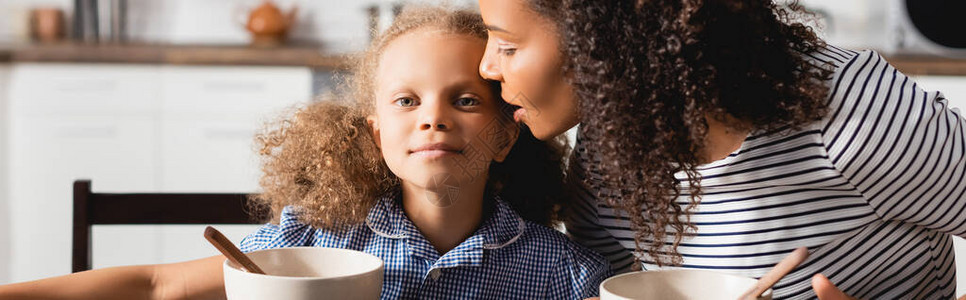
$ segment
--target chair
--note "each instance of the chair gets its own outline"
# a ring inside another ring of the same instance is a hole
[[[210,193],[199,194],[171,193],[92,193],[90,180],[78,180],[73,183],[73,227],[72,250],[72,273],[91,269],[91,225],[124,224],[130,225],[138,224],[259,224],[263,215],[250,213],[247,204],[247,194],[224,193],[220,194]]]

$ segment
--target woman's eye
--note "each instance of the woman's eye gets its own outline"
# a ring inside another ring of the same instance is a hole
[[[505,56],[511,56],[515,53],[517,49],[515,48],[507,48],[501,47],[499,48],[498,49],[498,53]]]
[[[417,103],[415,99],[409,98],[400,98],[394,101],[396,105],[403,107],[408,107],[415,106]]]
[[[505,56],[510,56],[516,53],[517,49],[514,44],[505,42],[497,42],[497,50],[498,54]]]
[[[463,97],[458,99],[455,103],[458,106],[474,106],[479,105],[479,100],[475,98],[465,97]]]

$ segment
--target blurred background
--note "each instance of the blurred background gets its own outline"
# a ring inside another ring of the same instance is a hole
[[[361,51],[369,41],[371,29],[385,28],[406,1],[387,0],[0,0],[0,284],[70,273],[71,225],[71,183],[77,179],[92,179],[94,192],[257,192],[258,166],[251,139],[256,131],[287,108],[331,93],[347,65],[343,55]],[[800,2],[816,13],[816,30],[832,44],[853,49],[876,49],[901,71],[916,78],[926,89],[944,91],[953,107],[966,107],[966,26],[959,16],[966,14],[966,1],[920,0],[807,0]],[[179,261],[217,254],[201,237],[202,226],[141,226],[97,226],[93,228],[93,267]],[[222,226],[218,227],[236,243],[256,226]],[[966,283],[966,264],[960,263],[959,287]],[[956,239],[960,261],[966,262],[962,239]],[[447,1],[448,3],[476,7],[475,0]]]

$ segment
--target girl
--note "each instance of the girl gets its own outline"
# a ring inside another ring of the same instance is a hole
[[[679,267],[705,269],[759,277],[795,247],[809,246],[811,258],[773,287],[775,299],[844,296],[831,286],[833,281],[849,294],[864,298],[952,298],[956,288],[951,235],[966,236],[966,138],[962,114],[949,108],[941,93],[925,91],[871,51],[853,51],[826,45],[805,25],[790,20],[800,9],[781,7],[769,0],[617,1],[575,0],[479,0],[481,12],[491,34],[480,70],[483,77],[501,82],[504,99],[522,107],[513,116],[527,124],[538,138],[553,137],[580,123],[578,140],[569,175],[579,189],[577,210],[567,228],[576,239],[607,256],[615,270]]]
[[[593,296],[609,271],[602,257],[567,240],[563,235],[547,227],[555,217],[554,208],[562,184],[561,145],[537,141],[526,128],[522,130],[503,113],[507,107],[497,96],[495,86],[479,77],[478,64],[484,51],[486,32],[479,15],[463,11],[427,8],[404,11],[390,29],[374,42],[353,78],[357,106],[319,101],[299,111],[281,127],[260,136],[261,154],[267,158],[261,183],[264,191],[256,200],[273,210],[276,219],[242,241],[242,251],[294,246],[339,247],[367,252],[382,258],[386,264],[382,298],[576,299]],[[111,268],[0,288],[0,299],[16,299],[18,294],[46,298],[91,297],[101,299],[170,298],[223,298],[222,255],[205,259],[169,265]]]

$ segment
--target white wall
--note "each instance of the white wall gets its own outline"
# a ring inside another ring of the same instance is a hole
[[[801,0],[800,3],[818,15],[821,19],[822,27],[819,34],[832,44],[842,47],[854,49],[881,49],[884,45],[885,36],[886,2],[891,0],[884,1],[880,0]]]

